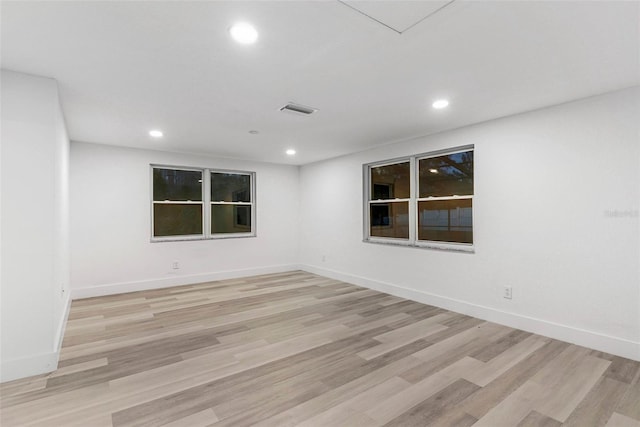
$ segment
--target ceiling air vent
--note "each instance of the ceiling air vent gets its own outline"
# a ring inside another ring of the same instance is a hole
[[[314,108],[305,106],[299,104],[293,103],[287,103],[287,104],[280,108],[280,111],[296,113],[296,114],[309,115],[314,113],[319,110]]]

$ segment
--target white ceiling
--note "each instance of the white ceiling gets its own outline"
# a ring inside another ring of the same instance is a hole
[[[345,4],[365,15],[399,33],[406,31],[446,6],[452,4],[453,0],[446,0],[442,1],[438,0],[423,1],[407,0],[384,1],[358,0],[339,0]]]
[[[349,6],[338,1],[94,2],[1,2],[2,68],[52,77],[58,81],[71,140],[296,164],[303,164],[377,146],[639,84],[639,2],[592,2],[456,1],[419,21],[445,2],[350,2]],[[237,20],[251,21],[261,34],[255,46],[236,45],[228,36],[228,27]],[[290,101],[320,109],[312,117],[281,113],[278,108]],[[451,100],[449,109],[437,111],[429,107],[432,101],[443,96]],[[152,128],[162,129],[166,136],[158,142],[146,134]],[[284,150],[291,147],[299,152],[293,159],[286,156]]]

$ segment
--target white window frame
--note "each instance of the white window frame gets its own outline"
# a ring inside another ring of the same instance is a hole
[[[476,241],[474,232],[473,244],[465,243],[419,240],[417,235],[418,225],[418,202],[423,201],[466,199],[472,199],[472,230],[475,230],[475,205],[473,201],[475,194],[475,178],[474,182],[474,194],[470,195],[418,198],[419,178],[419,172],[418,168],[420,160],[430,158],[470,151],[474,151],[474,170],[475,168],[475,148],[473,144],[449,149],[440,150],[370,163],[363,165],[363,198],[364,202],[363,213],[363,241],[369,243],[387,244],[391,245],[474,253]],[[401,163],[410,162],[410,199],[397,199],[371,200],[371,172],[373,168]],[[388,203],[397,202],[408,202],[409,239],[386,237],[372,236],[370,225],[370,208],[371,204],[379,203],[383,201]]]
[[[246,171],[211,168],[189,167],[171,165],[157,164],[150,164],[150,226],[151,242],[189,241],[198,240],[212,240],[234,238],[256,237],[257,233],[256,220],[256,172]],[[154,204],[202,204],[203,233],[195,235],[157,236],[154,235]],[[154,169],[168,169],[190,171],[197,171],[202,173],[202,201],[154,201],[153,192],[153,173]],[[242,175],[246,175],[250,176],[250,202],[233,202],[211,201],[211,173],[221,173]],[[250,224],[250,231],[238,233],[211,233],[211,205],[223,205],[250,206],[251,217]]]
[[[414,187],[413,182],[410,182],[410,197],[408,198],[381,199],[371,200],[371,190],[370,186],[371,180],[371,169],[378,167],[387,166],[410,162],[410,180],[413,175],[414,165],[413,159],[409,157],[402,157],[368,164],[364,167],[365,182],[364,191],[365,209],[365,227],[364,229],[365,241],[376,243],[385,243],[408,246],[412,238],[413,228],[411,225],[413,223],[412,216],[412,203]],[[408,207],[409,239],[390,237],[371,236],[370,231],[370,213],[372,204],[383,203],[393,203],[396,202],[408,202]]]
[[[207,218],[205,222],[207,226],[208,239],[220,239],[233,238],[252,237],[256,237],[255,214],[256,195],[255,190],[255,172],[240,171],[234,170],[212,169],[206,169],[207,183],[206,195],[209,205]],[[211,206],[215,205],[251,206],[251,228],[249,232],[233,233],[211,233]],[[210,186],[211,182],[211,173],[222,173],[242,175],[248,175],[250,178],[250,198],[251,202],[233,202],[215,201],[211,200],[211,190]]]

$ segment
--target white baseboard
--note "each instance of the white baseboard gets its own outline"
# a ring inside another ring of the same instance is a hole
[[[526,331],[616,355],[634,360],[640,361],[640,343],[595,332],[504,311],[496,309],[400,286],[350,274],[309,265],[300,265],[299,269],[309,272],[415,301],[439,307],[456,312]]]
[[[213,281],[239,278],[265,274],[281,273],[299,269],[298,265],[292,264],[290,265],[281,265],[238,270],[233,270],[192,275],[175,276],[171,277],[130,282],[117,283],[107,284],[89,287],[77,288],[71,290],[71,298],[75,300],[85,298],[109,295],[162,288],[192,284]]]
[[[27,377],[38,375],[54,371],[57,367],[59,354],[56,350],[51,352],[35,355],[24,358],[11,360],[3,360],[1,364],[0,373],[0,382],[5,382]]]
[[[64,304],[64,311],[59,322],[56,332],[56,335],[54,345],[54,350],[59,353],[62,345],[63,340],[71,305],[71,298],[68,292]]]

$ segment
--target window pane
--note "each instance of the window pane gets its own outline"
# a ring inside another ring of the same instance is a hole
[[[163,201],[167,200],[176,201],[202,201],[202,171],[192,171],[169,169],[153,168],[153,201]]]
[[[473,195],[473,151],[463,152],[425,159],[419,160],[419,198],[460,195]]]
[[[225,202],[251,202],[251,190],[250,175],[243,174],[223,173],[211,173],[211,201],[216,202],[224,201]]]
[[[156,203],[154,206],[154,236],[200,235],[203,233],[202,222],[202,204],[166,204]]]
[[[392,202],[390,203],[372,203],[370,206],[370,235],[376,237],[388,237],[409,239],[408,202]]]
[[[251,206],[245,205],[221,205],[211,204],[211,234],[222,233],[247,233],[251,232]]]
[[[371,200],[375,200],[401,198],[410,198],[410,162],[401,163],[376,167],[371,167]]]
[[[460,199],[456,200],[418,201],[418,239],[423,240],[466,243],[473,243],[472,212],[472,199]]]

